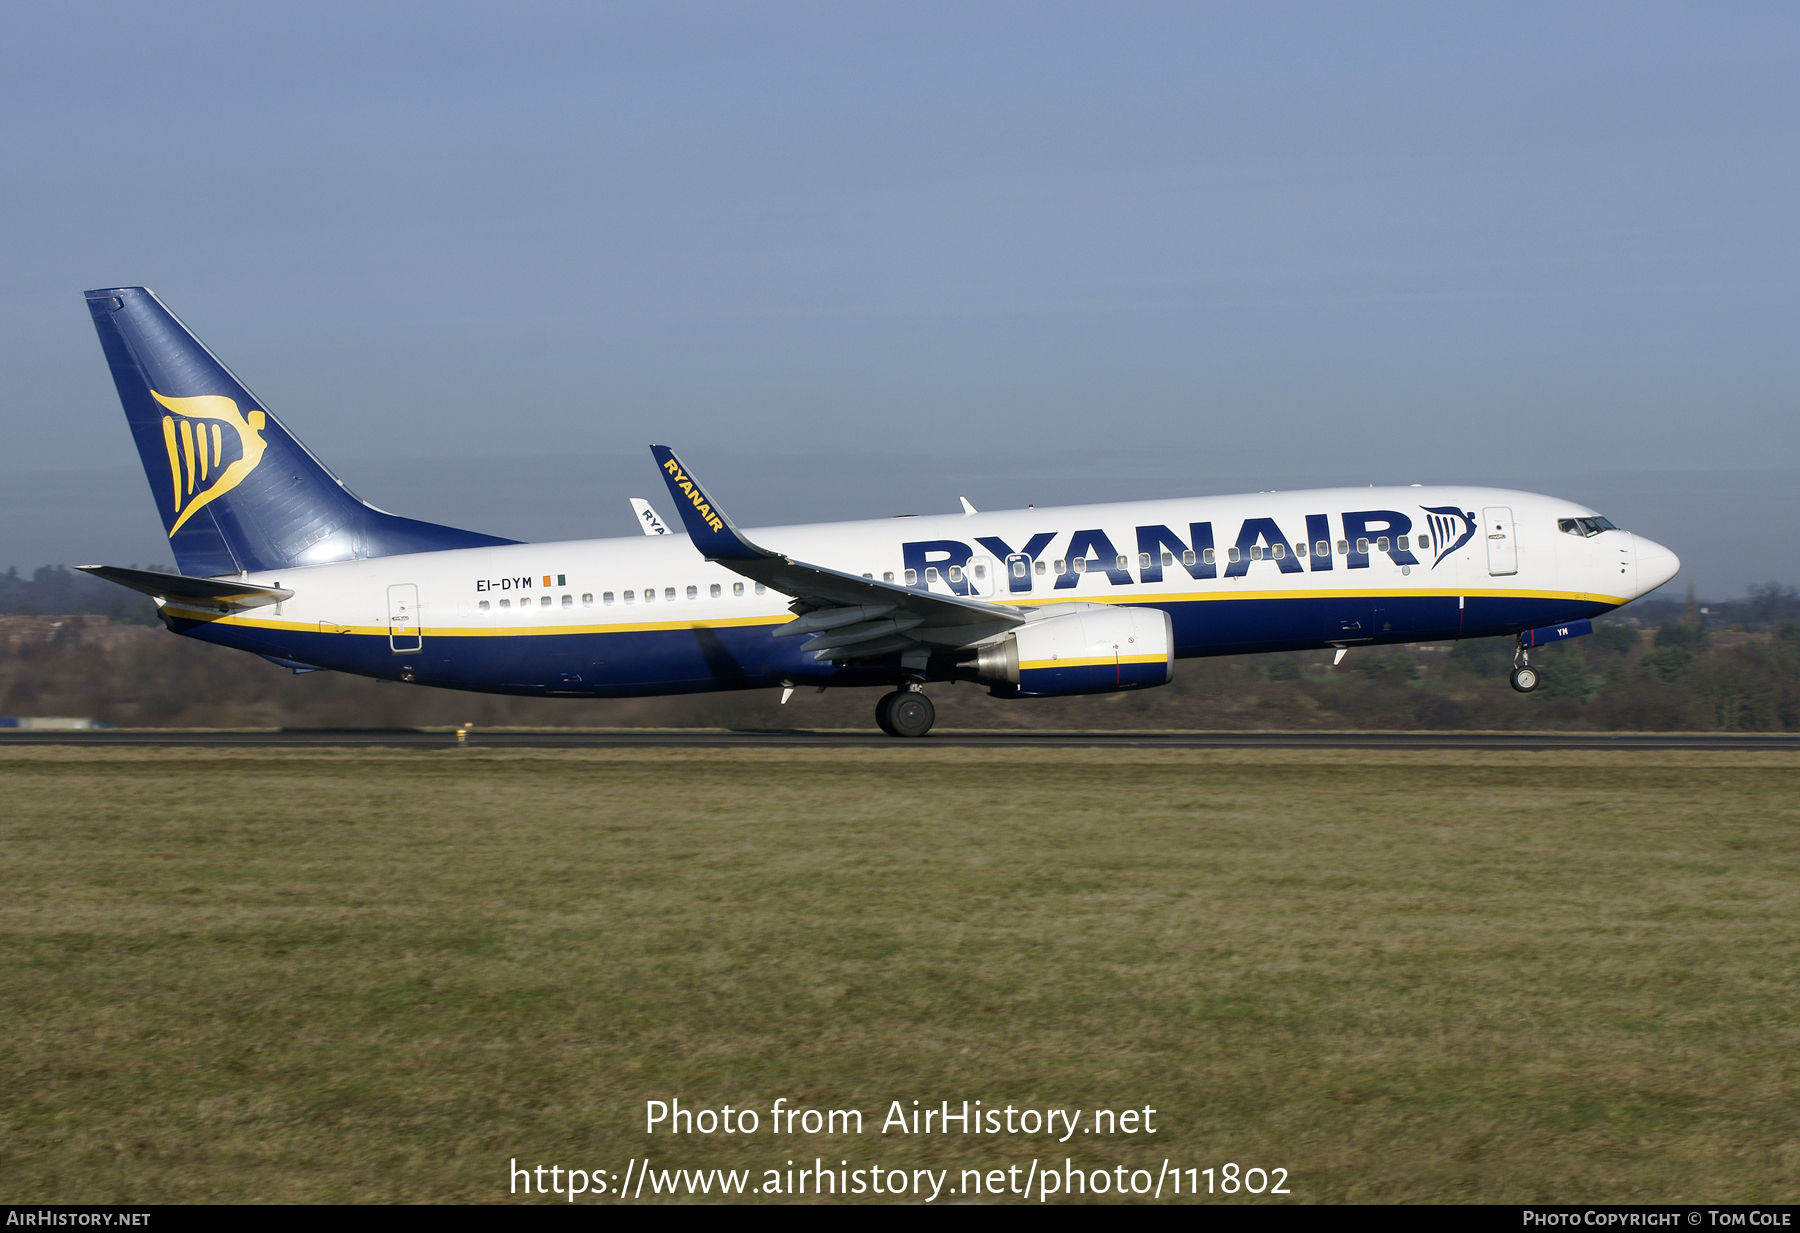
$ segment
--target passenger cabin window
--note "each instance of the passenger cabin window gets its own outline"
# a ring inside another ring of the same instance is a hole
[[[766,592],[767,588],[765,584],[758,582],[754,585],[755,594],[761,595]]]
[[[1203,563],[1210,565],[1216,563],[1216,553],[1215,549],[1210,547],[1203,550]]]
[[[490,602],[485,600],[479,602],[478,607],[479,611],[484,612],[488,612],[490,609]]]
[[[1250,559],[1253,561],[1259,561],[1263,559],[1263,548],[1259,545],[1251,546],[1250,553]]]
[[[1308,545],[1303,542],[1294,544],[1294,552],[1297,557],[1303,558],[1308,555]]]
[[[548,595],[540,596],[539,604],[540,608],[547,609],[553,607],[553,597]]]
[[[1064,575],[1067,571],[1067,564],[1065,560],[1061,559],[1054,560],[1054,570],[1057,575]]]
[[[564,594],[561,599],[561,606],[566,609],[574,607],[574,598],[572,594]]]
[[[935,582],[939,580],[938,570],[934,567],[927,567],[925,571],[925,576],[927,584]]]
[[[1116,568],[1119,570],[1124,570],[1128,568],[1129,560],[1127,555],[1123,554],[1118,554],[1116,561]]]
[[[656,591],[654,587],[650,588],[645,588],[643,592],[643,600],[647,603],[656,601]]]
[[[1172,566],[1174,562],[1172,554],[1166,551],[1161,554],[1161,565],[1164,567]]]
[[[1073,572],[1081,574],[1086,572],[1088,562],[1086,558],[1077,558],[1072,561]]]
[[[733,597],[741,597],[744,593],[744,584],[740,582],[733,583]]]
[[[511,601],[508,599],[503,599],[498,603],[501,610],[511,610]]]
[[[584,593],[582,596],[582,607],[592,607],[594,604],[594,597],[592,593]]]
[[[1345,540],[1338,540],[1336,550],[1338,555],[1342,556],[1348,554],[1348,542]]]
[[[908,568],[905,572],[905,584],[909,586],[917,585],[917,570]]]
[[[1238,547],[1234,546],[1228,550],[1228,558],[1231,563],[1238,563],[1241,559],[1241,552]]]
[[[1377,539],[1376,544],[1377,550],[1384,553],[1388,552],[1390,548],[1390,542],[1387,536],[1382,536]]]
[[[953,583],[958,583],[962,581],[963,570],[958,566],[950,566],[948,570],[948,580]]]
[[[632,604],[635,600],[635,593],[631,590],[625,590],[623,593],[623,602],[626,604]]]
[[[1277,543],[1272,546],[1273,557],[1277,560],[1281,560],[1285,558],[1286,554],[1285,544]]]
[[[1014,578],[1024,578],[1028,576],[1028,571],[1026,562],[1023,559],[1012,562],[1011,567],[1011,573]]]
[[[691,585],[686,588],[686,596],[688,600],[694,600],[698,598],[698,590],[697,586]]]
[[[1040,559],[1035,562],[1035,574],[1043,577],[1046,573],[1046,563]]]
[[[721,584],[711,584],[709,593],[711,598],[716,599],[721,598],[722,594],[722,589]]]
[[[1417,539],[1417,546],[1419,550],[1424,551],[1430,548],[1430,536],[1420,535]]]
[[[1329,541],[1320,540],[1314,546],[1314,555],[1320,557],[1328,557],[1331,555]]]
[[[1195,552],[1191,549],[1182,552],[1182,564],[1187,567],[1193,567],[1196,563],[1196,559]],[[1207,561],[1210,563],[1212,559],[1211,550],[1207,551]]]
[[[883,581],[889,583],[893,583],[895,579],[894,573],[891,571],[887,571],[883,573]]]
[[[1409,550],[1410,545],[1408,536],[1403,535],[1398,537],[1397,541],[1397,547],[1403,551]]]
[[[1366,555],[1369,550],[1369,541],[1365,538],[1359,538],[1356,542],[1356,551],[1360,554]]]
[[[664,600],[671,602],[675,600],[676,596],[676,589],[673,587],[666,587],[664,590]]]
[[[613,592],[609,591],[603,593],[602,598],[603,604],[609,606],[613,605],[615,601],[615,596]]]
[[[977,580],[985,580],[987,576],[986,572],[986,568],[984,564],[977,564],[974,568],[974,573]]]

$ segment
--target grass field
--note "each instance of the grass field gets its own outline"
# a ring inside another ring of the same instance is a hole
[[[785,1161],[942,1169],[1026,1167],[1284,1167],[1299,1201],[1796,1201],[1800,1187],[1800,757],[1788,754],[933,751],[316,752],[1,750],[0,1193],[7,1201],[506,1200],[509,1161],[625,1172],[626,1163],[785,1170]],[[1157,1135],[882,1135],[889,1101],[1156,1111]],[[643,1134],[645,1100],[762,1110],[756,1136]],[[767,1111],[778,1096],[790,1105],[862,1110],[864,1134],[771,1136]]]

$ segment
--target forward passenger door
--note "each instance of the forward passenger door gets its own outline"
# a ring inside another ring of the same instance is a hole
[[[1489,574],[1493,576],[1508,576],[1517,574],[1517,555],[1514,518],[1510,507],[1486,507],[1483,511],[1482,529],[1486,539]]]

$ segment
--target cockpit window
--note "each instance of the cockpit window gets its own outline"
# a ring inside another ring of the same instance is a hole
[[[1608,530],[1617,529],[1606,517],[1585,517],[1583,518],[1565,518],[1558,521],[1558,529],[1564,533],[1589,538]]]

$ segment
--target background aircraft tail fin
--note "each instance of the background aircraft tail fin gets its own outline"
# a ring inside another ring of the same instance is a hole
[[[515,541],[398,517],[358,499],[279,422],[146,287],[89,290],[85,296],[180,571],[189,576],[216,576],[406,553],[507,544]]]

